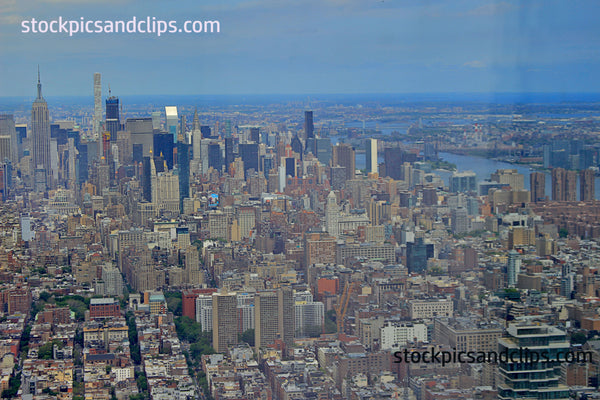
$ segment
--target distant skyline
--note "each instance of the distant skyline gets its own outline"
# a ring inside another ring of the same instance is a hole
[[[554,0],[490,1],[469,0],[416,2],[392,0],[308,0],[290,3],[273,0],[236,1],[184,0],[173,2],[162,0],[4,0],[0,6],[0,96],[35,96],[38,63],[46,96],[93,96],[93,72],[101,72],[103,97],[107,96],[109,83],[115,95],[173,94],[178,95],[236,94],[405,93],[600,93],[600,27],[595,20],[600,13],[600,1],[558,1]],[[130,20],[134,16],[140,20],[148,16],[166,20],[220,20],[221,32],[210,34],[167,34],[160,37],[149,34],[85,34],[81,35],[20,33],[23,19],[46,19]]]

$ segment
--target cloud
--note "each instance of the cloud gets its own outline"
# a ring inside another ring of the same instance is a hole
[[[0,3],[0,14],[11,13],[17,11],[17,4],[16,0],[7,0]]]
[[[486,4],[483,5],[470,10],[467,13],[468,16],[477,16],[481,17],[486,16],[496,16],[504,14],[513,10],[517,8],[516,6],[507,2],[503,1],[502,2],[498,2]]]
[[[0,24],[7,25],[19,24],[19,23],[25,19],[24,17],[17,15],[11,14],[9,15],[0,15]]]
[[[487,64],[484,62],[480,60],[474,60],[464,63],[463,66],[464,66],[472,68],[483,68],[487,67]]]
[[[122,4],[130,2],[130,0],[39,0],[40,2],[50,4],[76,4],[87,5],[95,3],[97,4],[116,3]]]

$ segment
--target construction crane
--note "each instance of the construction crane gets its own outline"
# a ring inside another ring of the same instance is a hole
[[[344,324],[344,320],[347,310],[349,299],[351,294],[357,290],[360,286],[359,282],[354,282],[350,283],[346,283],[342,294],[338,302],[334,308],[336,313],[336,317],[337,329],[338,335],[343,333]]]

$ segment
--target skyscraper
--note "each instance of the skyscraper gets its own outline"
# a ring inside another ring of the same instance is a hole
[[[565,186],[564,190],[565,200],[571,202],[577,201],[577,172],[573,170],[567,170],[565,177]]]
[[[530,175],[530,180],[531,202],[537,202],[545,200],[545,174],[541,172],[532,172]]]
[[[451,174],[450,181],[450,191],[455,193],[462,192],[474,192],[477,190],[476,175],[473,171],[465,171],[463,172],[455,172]]]
[[[115,96],[111,96],[110,88],[109,91],[109,97],[105,100],[106,108],[106,129],[110,134],[110,142],[116,142],[117,138],[117,132],[121,129],[120,125],[119,102],[119,98]]]
[[[189,198],[190,180],[190,161],[191,145],[185,143],[177,142],[178,160],[179,182],[179,188],[180,210],[183,211],[183,203],[184,199]]]
[[[464,233],[468,231],[468,214],[466,209],[462,207],[451,209],[451,229],[454,234],[459,234]]]
[[[177,108],[176,106],[165,106],[166,122],[166,129],[169,134],[173,135],[173,143],[176,143],[177,141],[179,130],[179,122]]]
[[[237,344],[238,339],[237,320],[237,301],[235,293],[214,293],[212,297],[212,309],[213,347],[217,353],[223,353],[227,351],[228,346]]]
[[[366,169],[367,173],[378,173],[378,161],[377,144],[377,140],[371,138],[366,140],[365,151],[366,149]]]
[[[225,158],[224,163],[225,161],[226,170],[230,170],[229,169],[230,164],[234,161],[234,147],[233,138],[231,137],[226,137],[225,140]]]
[[[564,189],[565,173],[567,172],[562,168],[554,168],[551,172],[552,196],[552,201],[565,201]]]
[[[310,139],[314,138],[314,130],[313,115],[313,111],[305,111],[304,135],[305,137],[304,136],[305,141],[309,141],[307,140]]]
[[[337,165],[345,168],[346,180],[354,179],[355,175],[355,153],[354,149],[351,145],[342,143],[337,145],[333,149],[333,166]]]
[[[595,200],[595,174],[593,170],[589,169],[584,170],[580,171],[580,201],[588,201]]]
[[[246,144],[239,144],[239,154],[244,164],[244,169],[246,173],[249,169],[253,169],[258,172],[259,170],[259,147],[257,143],[248,143]]]
[[[521,265],[521,261],[519,253],[514,250],[511,250],[508,255],[507,270],[507,277],[506,281],[508,287],[515,287],[517,283]]]
[[[427,259],[434,257],[434,245],[430,243],[424,243],[422,238],[416,238],[415,242],[406,242],[407,247],[406,251],[407,266],[409,273],[421,273],[427,270]]]
[[[101,73],[94,73],[93,77],[94,85],[94,109],[93,126],[93,130],[95,138],[100,138],[102,133],[101,131],[102,115],[101,92]]]
[[[174,165],[174,149],[176,146],[172,140],[172,135],[167,133],[157,133],[153,135],[153,152],[155,156],[163,157],[164,160],[167,164],[168,169],[173,169]]]
[[[15,163],[18,161],[17,133],[16,132],[15,123],[13,115],[0,115],[0,162],[8,159]]]
[[[512,190],[524,190],[524,175],[519,173],[516,169],[498,169],[495,173],[491,174],[491,180],[497,182],[510,185]]]
[[[277,336],[279,330],[278,319],[278,300],[277,293],[274,291],[258,292],[255,297],[255,345],[257,349],[273,344]]]
[[[337,238],[339,235],[339,206],[338,208],[336,197],[334,192],[331,190],[327,197],[327,200],[325,208],[326,225],[326,229],[329,234]]]
[[[257,293],[255,297],[255,345],[257,349],[273,344],[277,339],[281,340],[285,345],[287,350],[291,349],[293,343],[295,331],[295,305],[292,288],[288,287],[284,287],[273,291],[265,291]]]
[[[577,194],[576,190],[577,186],[577,171],[567,170],[561,168],[554,168],[552,171],[552,193],[554,201],[577,201]]]
[[[32,128],[32,153],[33,169],[35,177],[35,191],[43,191],[51,186],[52,171],[51,170],[50,143],[50,126],[48,106],[42,95],[42,87],[40,78],[39,67],[38,70],[37,97],[32,106],[31,126]]]
[[[214,142],[208,145],[208,160],[209,166],[220,172],[222,171],[223,160],[221,146],[218,142]]]

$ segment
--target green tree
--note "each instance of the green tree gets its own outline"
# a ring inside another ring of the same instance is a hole
[[[325,333],[327,334],[336,333],[337,331],[336,317],[335,310],[329,310],[325,315]]]
[[[587,336],[584,332],[578,331],[580,332],[574,332],[571,336],[570,340],[571,344],[585,344],[587,341]]]
[[[41,300],[47,303],[48,301],[52,296],[51,294],[45,291],[44,291],[40,293],[40,300]]]
[[[15,376],[11,376],[9,379],[9,387],[3,391],[1,397],[4,398],[12,398],[16,397],[20,386],[21,380],[21,373],[19,373]]]
[[[182,316],[182,292],[168,292],[164,294],[167,304],[169,310],[176,316]]]
[[[38,348],[38,359],[42,359],[47,360],[53,359],[53,347],[56,341],[50,341],[52,342],[47,342]]]
[[[560,238],[567,238],[568,236],[568,230],[564,228],[560,228],[558,233]]]
[[[136,381],[138,388],[139,392],[147,392],[148,388],[147,378],[146,377],[144,373],[140,372],[135,372],[136,377]]]
[[[246,343],[253,347],[255,346],[255,330],[253,329],[249,329],[238,335],[238,340]]]

